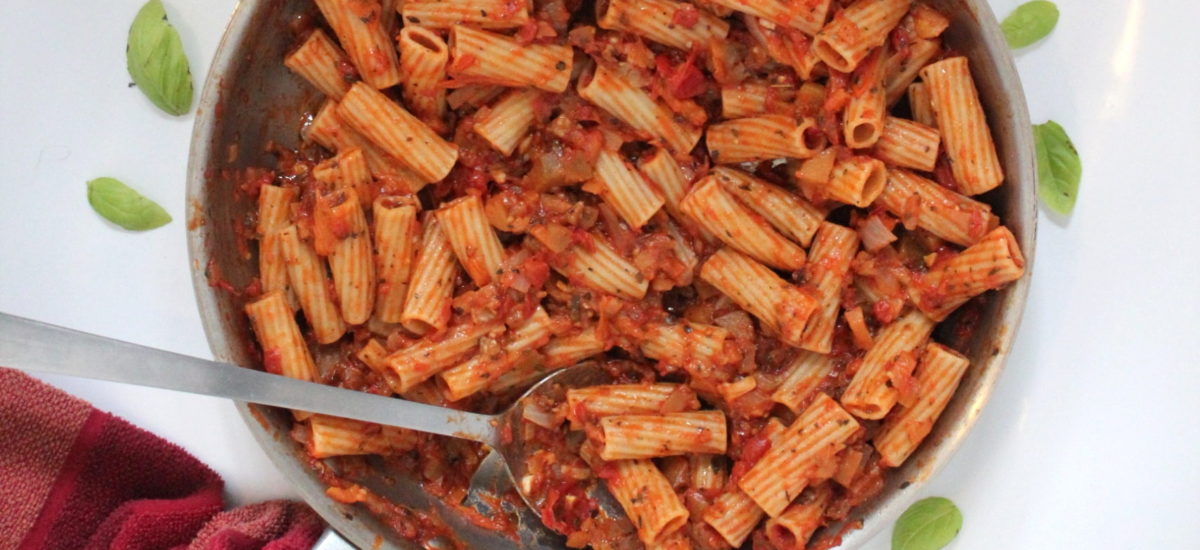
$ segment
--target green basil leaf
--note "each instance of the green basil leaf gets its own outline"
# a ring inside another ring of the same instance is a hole
[[[1034,132],[1038,171],[1038,195],[1051,210],[1067,216],[1072,212],[1077,199],[1082,170],[1080,157],[1069,137],[1060,125],[1053,121],[1048,121],[1042,124],[1034,126]]]
[[[941,497],[931,497],[916,502],[901,515],[894,526],[891,546],[892,550],[938,550],[947,545],[958,533],[962,526],[963,518],[960,511],[952,501]]]
[[[171,216],[160,206],[120,181],[112,178],[102,177],[87,182],[88,194],[88,202],[96,212],[106,219],[128,230],[140,231],[152,229],[162,226],[172,221]]]
[[[192,103],[193,87],[191,74],[178,32],[168,22],[164,8],[160,0],[149,0],[139,11],[130,28],[126,53],[128,72],[137,86],[154,104],[167,113],[179,116],[187,113]]]
[[[1011,48],[1021,48],[1032,44],[1048,35],[1056,26],[1059,16],[1059,11],[1054,3],[1046,0],[1034,0],[1018,6],[1001,24],[1001,28]]]

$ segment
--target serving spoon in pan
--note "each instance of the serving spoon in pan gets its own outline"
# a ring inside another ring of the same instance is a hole
[[[535,495],[527,494],[523,482],[528,451],[519,436],[525,405],[532,396],[549,395],[560,398],[565,389],[611,383],[609,372],[595,365],[584,364],[557,371],[538,382],[502,413],[491,415],[462,411],[298,380],[251,369],[133,344],[6,314],[0,312],[0,365],[21,370],[90,378],[220,397],[388,425],[479,442],[489,446],[503,462],[519,494],[532,509],[536,511]],[[605,491],[594,491],[608,512],[613,511]]]

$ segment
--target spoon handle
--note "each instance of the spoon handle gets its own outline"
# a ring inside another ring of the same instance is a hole
[[[219,362],[178,354],[64,328],[0,312],[0,365],[20,370],[59,374],[133,384],[227,398],[372,422],[482,442],[493,446],[497,444],[495,417],[450,409],[298,380]]]

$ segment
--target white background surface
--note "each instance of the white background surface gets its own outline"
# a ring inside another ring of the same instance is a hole
[[[977,426],[955,458],[924,492],[955,499],[966,517],[963,531],[950,548],[965,550],[1052,548],[1200,548],[1200,423],[1195,416],[1200,404],[1200,233],[1196,219],[1200,190],[1193,167],[1200,148],[1200,73],[1195,60],[1200,38],[1194,27],[1200,6],[1184,0],[1060,0],[1061,21],[1049,39],[1015,54],[1035,123],[1052,117],[1066,128],[1083,157],[1084,177],[1078,207],[1069,221],[1041,215],[1035,274],[1028,309],[1007,368]],[[177,352],[209,357],[193,298],[185,245],[184,177],[192,118],[161,115],[129,82],[124,63],[125,34],[141,0],[94,2],[7,0],[0,24],[0,310]],[[48,381],[186,447],[224,476],[232,504],[294,495],[254,443],[230,403],[221,400],[104,383],[52,377]],[[125,232],[94,215],[85,199],[85,181],[98,176],[116,176],[165,206],[176,220],[164,228],[141,234]],[[234,1],[167,0],[169,16],[182,35],[199,90]],[[1017,0],[992,0],[1001,17],[1018,4]],[[868,550],[888,549],[887,532],[867,546]]]

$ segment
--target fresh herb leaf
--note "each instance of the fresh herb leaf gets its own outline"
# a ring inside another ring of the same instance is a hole
[[[139,89],[157,106],[164,111],[175,116],[186,114],[191,106],[193,94],[193,83],[188,63],[178,32],[168,23],[162,0],[149,0],[139,11],[130,28],[126,53],[128,72]]]
[[[931,497],[916,502],[901,515],[894,526],[891,546],[893,550],[938,550],[947,545],[958,533],[962,526],[963,519],[960,511],[952,501],[941,497]]]
[[[1034,0],[1018,6],[1001,24],[1001,28],[1010,46],[1015,49],[1025,47],[1034,43],[1048,35],[1056,26],[1059,16],[1059,11],[1054,3],[1046,0]]]
[[[1082,170],[1081,162],[1078,152],[1062,127],[1053,120],[1034,126],[1034,133],[1039,181],[1038,193],[1043,202],[1052,210],[1063,215],[1069,215],[1072,211],[1077,199]]]
[[[87,182],[88,194],[88,202],[96,212],[106,219],[128,230],[140,231],[152,229],[165,225],[172,220],[171,216],[159,205],[118,180],[106,177],[102,177]]]

